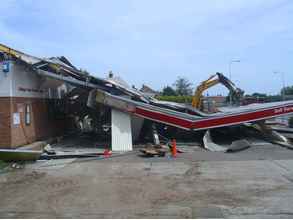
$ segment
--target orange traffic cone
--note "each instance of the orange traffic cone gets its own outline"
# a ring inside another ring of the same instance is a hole
[[[107,158],[111,156],[112,154],[112,152],[108,149],[107,148],[104,152],[104,157]]]
[[[175,157],[176,157],[177,153],[176,141],[174,138],[172,141],[172,156]]]

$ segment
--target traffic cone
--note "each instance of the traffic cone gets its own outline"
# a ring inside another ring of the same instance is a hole
[[[176,157],[177,153],[176,141],[174,138],[172,141],[172,156],[175,157]]]
[[[112,152],[108,149],[107,148],[104,152],[104,157],[107,158],[111,156],[112,154]]]

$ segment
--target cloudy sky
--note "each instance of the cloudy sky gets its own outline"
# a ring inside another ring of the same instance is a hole
[[[9,46],[40,57],[65,55],[78,67],[85,69],[97,76],[105,77],[109,69],[118,74],[128,82],[139,87],[144,83],[156,89],[160,89],[164,86],[172,84],[178,76],[183,76],[189,79],[195,86],[215,72],[222,72],[229,77],[229,62],[234,59],[239,59],[241,63],[232,63],[232,79],[237,85],[248,93],[256,92],[277,93],[282,85],[281,76],[272,72],[276,71],[284,72],[286,85],[293,85],[293,0],[173,0],[92,0],[53,0],[47,1],[25,0],[5,0],[0,3],[0,42]],[[224,89],[220,87],[210,90],[210,94],[223,93]]]

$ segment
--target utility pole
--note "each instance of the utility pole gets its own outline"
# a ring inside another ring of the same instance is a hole
[[[285,101],[285,81],[284,72],[274,71],[275,74],[280,74],[281,76],[282,86],[281,91],[282,101]],[[284,124],[286,121],[285,116],[282,116],[281,119]]]
[[[232,64],[234,63],[238,63],[241,61],[239,60],[230,60],[229,65],[229,78],[232,83]],[[230,98],[229,96],[230,106],[232,106],[232,94],[230,91]]]
[[[282,84],[281,93],[282,99],[284,102],[285,98],[285,79],[284,72],[274,71],[275,74],[280,74],[281,76]]]

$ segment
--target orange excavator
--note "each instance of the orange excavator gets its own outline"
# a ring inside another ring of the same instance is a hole
[[[217,73],[213,75],[199,85],[195,91],[195,93],[192,100],[192,107],[196,108],[197,109],[202,110],[203,106],[203,97],[202,95],[204,91],[218,84],[222,84],[229,90],[230,102],[234,104],[240,104],[240,102],[243,96],[244,92],[244,91],[239,88],[237,88],[233,82],[232,82],[226,77],[221,73],[217,72]]]

